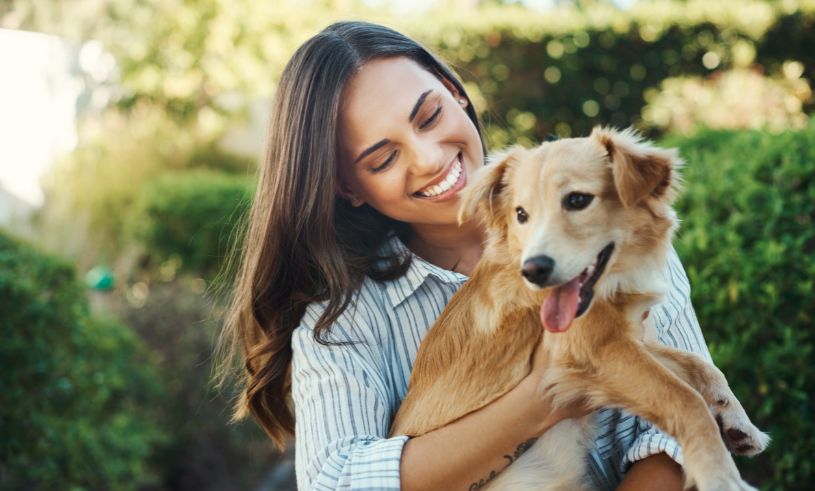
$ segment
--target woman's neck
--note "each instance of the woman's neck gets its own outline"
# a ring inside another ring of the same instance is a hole
[[[485,238],[485,230],[480,224],[468,223],[461,226],[447,226],[443,227],[431,226],[413,226],[413,235],[407,245],[416,254],[431,263],[442,268],[458,272],[469,276],[480,258]]]

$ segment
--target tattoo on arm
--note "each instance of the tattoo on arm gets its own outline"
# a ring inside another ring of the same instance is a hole
[[[468,489],[470,491],[474,491],[482,489],[485,485],[496,477],[497,477],[497,472],[494,470],[492,470],[487,478],[483,478],[478,481],[471,484]]]
[[[507,466],[511,464],[516,460],[536,442],[538,438],[535,437],[519,444],[512,455],[506,454],[503,456],[508,462]],[[492,470],[486,478],[483,478],[478,481],[471,484],[468,489],[470,491],[476,491],[481,489],[489,482],[496,478],[498,474],[497,470]]]

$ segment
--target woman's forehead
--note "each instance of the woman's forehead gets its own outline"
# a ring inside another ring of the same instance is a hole
[[[445,88],[439,79],[413,60],[402,57],[376,59],[365,63],[348,82],[343,92],[340,113],[341,128],[351,140],[378,132],[382,132],[395,125],[407,125],[411,114],[418,100],[426,92]]]

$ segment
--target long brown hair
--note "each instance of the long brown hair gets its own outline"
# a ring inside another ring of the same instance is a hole
[[[406,272],[410,257],[380,257],[379,250],[391,232],[406,240],[410,227],[383,215],[367,205],[357,208],[337,196],[338,118],[342,90],[350,77],[367,61],[377,58],[402,56],[414,60],[429,71],[451,83],[466,98],[465,89],[450,69],[418,43],[390,28],[363,22],[340,22],[331,25],[303,44],[294,54],[283,72],[273,100],[264,158],[259,170],[258,187],[238,247],[239,261],[236,278],[216,350],[216,378],[218,387],[237,377],[240,390],[233,409],[232,422],[244,419],[249,411],[281,449],[287,434],[294,434],[294,418],[289,402],[290,390],[291,338],[309,302],[328,301],[313,331],[316,341],[327,345],[324,334],[348,306],[366,275],[379,282],[400,277]],[[475,109],[468,103],[466,111],[481,134]],[[240,350],[243,356],[243,368],[233,365]]]

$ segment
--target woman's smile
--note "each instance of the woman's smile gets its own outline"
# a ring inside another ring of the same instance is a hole
[[[445,201],[455,196],[460,190],[464,188],[467,182],[467,176],[466,169],[462,162],[462,155],[460,151],[447,168],[445,173],[434,179],[421,189],[412,194],[414,197],[432,201]]]

